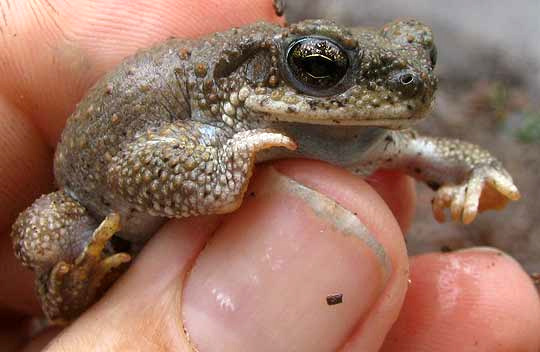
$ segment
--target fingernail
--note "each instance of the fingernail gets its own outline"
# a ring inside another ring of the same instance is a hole
[[[327,351],[337,349],[345,342],[352,330],[378,299],[390,275],[391,265],[384,248],[355,215],[331,199],[281,174],[269,167],[264,170],[248,192],[242,208],[227,220],[199,256],[185,285],[182,304],[184,322],[192,344],[201,351]]]

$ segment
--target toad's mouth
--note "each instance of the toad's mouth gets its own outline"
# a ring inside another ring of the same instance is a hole
[[[310,99],[291,99],[291,101],[275,100],[265,94],[261,95],[253,94],[246,99],[245,106],[250,110],[261,114],[264,119],[273,122],[291,122],[322,125],[365,126],[383,127],[395,129],[406,128],[424,117],[429,108],[415,100],[406,100],[393,104],[382,104],[378,106],[371,104],[345,104],[330,100],[321,104],[314,105]]]

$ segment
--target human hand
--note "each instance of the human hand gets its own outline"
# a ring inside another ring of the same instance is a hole
[[[381,172],[368,183],[334,167],[310,161],[286,161],[259,167],[241,210],[224,217],[204,217],[170,222],[150,241],[129,270],[98,303],[66,329],[52,328],[30,338],[24,321],[39,312],[31,274],[20,267],[13,255],[8,231],[16,215],[40,194],[52,191],[52,152],[66,118],[92,83],[137,48],[146,47],[169,36],[194,36],[263,19],[276,21],[270,1],[169,1],[139,2],[78,0],[67,3],[55,1],[1,3],[0,92],[0,147],[1,216],[0,299],[5,350],[25,346],[26,351],[36,350],[50,341],[49,350],[189,350],[190,343],[203,351],[332,351],[340,349],[350,351],[386,351],[537,351],[540,347],[540,306],[537,293],[526,275],[515,261],[499,252],[480,250],[407,258],[402,232],[407,229],[412,214],[414,193],[407,177]],[[327,294],[343,293],[343,304],[327,305]]]

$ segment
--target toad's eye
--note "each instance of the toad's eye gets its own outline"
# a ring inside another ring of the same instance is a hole
[[[306,37],[293,42],[289,47],[287,54],[287,64],[290,72],[297,82],[299,90],[324,90],[337,85],[346,74],[349,64],[347,53],[337,44],[326,38]]]

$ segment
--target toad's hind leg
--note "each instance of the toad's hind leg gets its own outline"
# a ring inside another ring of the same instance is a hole
[[[30,267],[36,274],[36,281],[38,293],[44,311],[49,320],[58,323],[68,322],[78,316],[91,305],[115,278],[119,274],[119,270],[112,270],[131,260],[127,253],[115,253],[108,241],[120,229],[120,220],[118,214],[112,214],[104,219],[100,225],[87,213],[85,208],[61,190],[41,197],[19,216],[13,227],[12,235],[17,256],[25,266]]]

